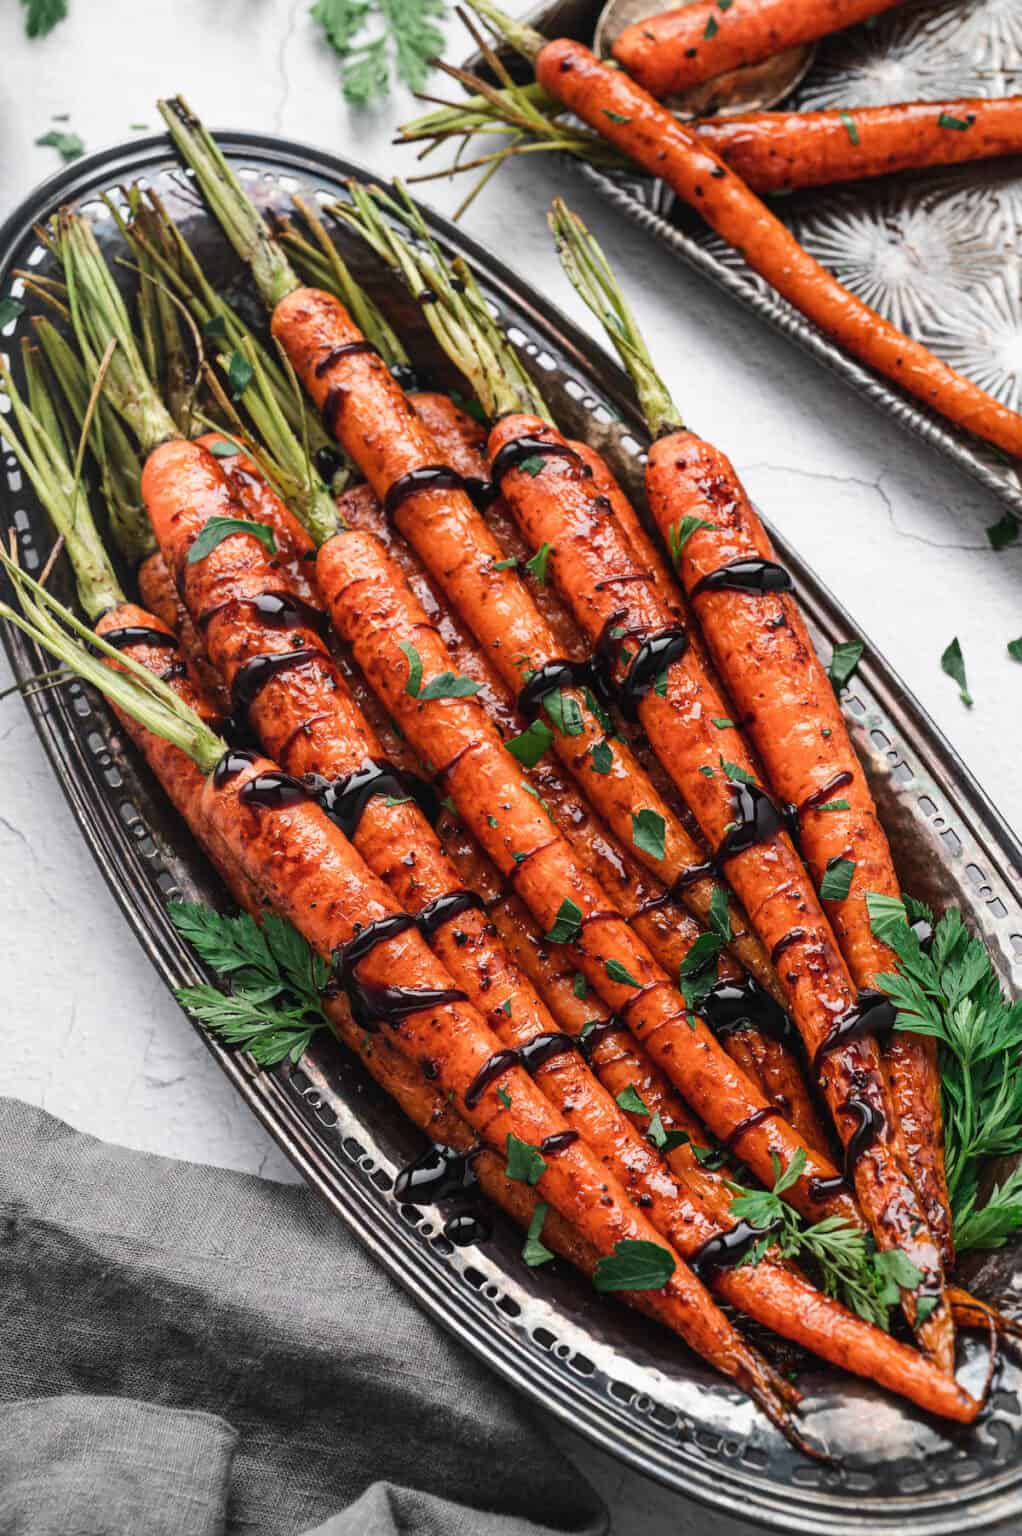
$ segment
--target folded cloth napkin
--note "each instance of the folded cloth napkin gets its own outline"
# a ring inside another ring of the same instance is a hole
[[[413,1306],[308,1190],[110,1146],[13,1099],[0,1101],[0,1536],[288,1536],[317,1527],[317,1536],[597,1536],[607,1528],[600,1500],[532,1422],[525,1405]]]

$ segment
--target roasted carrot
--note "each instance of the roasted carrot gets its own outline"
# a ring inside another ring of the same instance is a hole
[[[818,659],[786,571],[778,564],[768,536],[727,457],[683,425],[681,414],[663,383],[611,270],[584,226],[557,203],[551,218],[568,275],[617,343],[641,399],[651,437],[646,474],[648,504],[667,545],[677,550],[679,575],[714,656],[778,797],[792,808],[801,847],[818,887],[825,893],[828,869],[848,879],[825,904],[854,983],[865,991],[845,1033],[889,1035],[894,1022],[894,1006],[874,991],[878,976],[896,969],[896,957],[872,932],[866,893],[898,897],[900,890],[888,842],[831,682]],[[953,1262],[950,1206],[944,1170],[940,1094],[935,1042],[896,1031],[885,1053],[893,1105],[901,1128],[907,1163],[946,1266]],[[830,1043],[841,1044],[839,1028]]]
[[[778,293],[854,357],[953,422],[1015,456],[1022,456],[1022,418],[908,337],[845,288],[821,266],[712,149],[622,71],[601,62],[583,44],[564,38],[549,42],[533,30],[504,16],[489,0],[469,0],[472,7],[533,62],[538,82],[554,97],[635,162],[666,182],[682,201],[695,209]]]
[[[702,119],[695,126],[700,139],[722,158],[751,189],[763,195],[814,186],[855,181],[903,171],[956,164],[1022,153],[1022,95],[1002,98],[973,98],[872,106],[813,112],[762,112]]]
[[[612,54],[626,72],[652,95],[662,99],[742,66],[756,63],[892,9],[900,0],[736,0],[724,10],[713,0],[698,0],[692,5],[647,17],[626,27],[612,45]]]
[[[478,842],[528,906],[544,931],[558,936],[566,926],[586,980],[623,1020],[719,1138],[731,1138],[744,1161],[770,1179],[772,1151],[787,1165],[801,1143],[791,1127],[771,1113],[765,1099],[737,1069],[702,1022],[692,1017],[671,983],[557,831],[539,802],[524,789],[521,775],[480,706],[471,698],[421,698],[402,646],[418,657],[420,683],[446,671],[446,654],[439,637],[381,547],[373,539],[353,531],[336,536],[319,553],[320,585],[335,623],[350,644],[362,668],[408,736],[432,762]],[[834,1177],[824,1159],[810,1151],[806,1176],[792,1192],[792,1201],[815,1215],[821,1207],[808,1188],[812,1179]],[[846,1196],[837,1193],[835,1208],[848,1215],[853,1209]]]

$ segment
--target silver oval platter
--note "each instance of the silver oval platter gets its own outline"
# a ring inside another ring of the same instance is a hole
[[[452,1335],[534,1400],[633,1466],[693,1499],[775,1530],[806,1533],[895,1532],[924,1536],[982,1530],[1017,1531],[1022,1520],[1022,1368],[1004,1358],[983,1420],[968,1434],[941,1425],[853,1379],[800,1361],[808,1423],[839,1459],[825,1466],[797,1456],[746,1400],[641,1319],[606,1303],[559,1263],[531,1272],[520,1262],[521,1233],[497,1223],[490,1241],[455,1249],[442,1235],[445,1208],[411,1208],[394,1197],[395,1174],[422,1149],[417,1134],[336,1043],[318,1037],[298,1069],[262,1073],[209,1040],[210,1052],[301,1173],[382,1264]],[[956,903],[991,948],[1007,986],[1022,988],[1022,856],[1008,829],[892,671],[870,649],[844,700],[857,747],[865,762],[908,889],[939,908]],[[144,948],[168,986],[203,979],[163,912],[169,895],[222,902],[216,881],[103,705],[87,690],[73,685],[25,699],[85,838]],[[606,451],[620,476],[641,496],[640,424],[620,373],[585,336],[454,227],[435,217],[431,225],[443,245],[473,262],[484,291],[537,371],[559,420]],[[32,226],[72,198],[87,210],[107,251],[119,252],[117,228],[97,196],[138,178],[157,186],[219,286],[245,304],[247,288],[232,254],[201,208],[161,138],[92,157],[50,181],[0,229],[0,297],[19,292],[14,267],[44,267],[48,258]],[[220,142],[261,205],[284,211],[293,192],[336,197],[359,168],[279,139],[229,133]],[[419,366],[441,385],[447,377],[416,314],[354,239],[337,232],[344,255],[397,324]],[[16,527],[26,568],[37,571],[50,544],[43,516],[7,460],[0,458],[1,525]],[[823,655],[859,631],[790,548],[780,541]],[[1010,1311],[1022,1311],[1022,1264],[1007,1250],[988,1259],[969,1283]],[[45,665],[37,652],[13,632],[4,635],[16,676],[25,681]],[[972,1337],[961,1346],[962,1380],[977,1388],[986,1370],[985,1342]],[[20,320],[2,335],[4,350],[16,354]]]
[[[875,309],[1014,409],[1022,409],[1022,266],[1022,160],[1016,157],[771,198],[770,206],[818,260]],[[1022,94],[1022,5],[1019,0],[909,0],[871,22],[825,39],[784,107],[796,111],[972,97],[995,97]],[[942,451],[1022,517],[1022,467],[921,407],[849,357],[781,298],[664,186],[641,173],[607,173],[570,161],[612,204],[763,319],[794,340],[910,431]],[[591,43],[601,14],[601,0],[552,0],[529,13],[528,20],[548,37],[566,35]]]

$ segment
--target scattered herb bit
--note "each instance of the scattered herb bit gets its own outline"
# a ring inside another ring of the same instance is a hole
[[[709,778],[714,778],[714,769],[708,765],[702,765],[699,769],[700,774]]]
[[[524,852],[519,852],[515,851],[511,856],[514,863],[519,864],[523,862],[526,856]]]
[[[0,330],[24,314],[25,306],[19,301],[11,297],[0,299]]]
[[[856,868],[855,862],[839,855],[828,861],[820,886],[820,895],[823,900],[843,900],[847,898]]]
[[[149,126],[147,123],[134,122],[130,124],[129,127],[130,131],[147,131]]]
[[[549,1209],[548,1203],[540,1201],[536,1205],[522,1250],[522,1258],[528,1267],[537,1267],[553,1259],[556,1255],[540,1241],[543,1226]]]
[[[213,516],[203,525],[188,552],[186,560],[187,565],[196,564],[211,553],[227,538],[238,533],[245,533],[257,539],[271,555],[277,553],[273,529],[261,523],[235,517]]]
[[[25,8],[25,33],[29,39],[46,36],[60,22],[66,18],[67,12],[66,0],[22,0],[22,4]]]
[[[457,407],[462,410],[483,426],[488,426],[488,419],[479,401],[473,397],[467,397],[456,391],[450,391],[450,398]]]
[[[650,1117],[650,1111],[633,1084],[628,1084],[616,1097],[617,1104],[624,1112]]]
[[[407,803],[411,803],[412,798],[409,794],[405,796],[386,796],[384,800],[384,805],[389,808],[395,807]]]
[[[731,729],[735,728],[733,721],[725,717],[713,717],[712,722],[715,727],[720,730],[727,729]]]
[[[632,122],[630,117],[605,108],[603,109],[604,115],[608,117],[611,121],[622,124]]]
[[[638,987],[639,983],[630,973],[624,965],[615,958],[605,961],[605,969],[608,979],[618,984]]]
[[[848,112],[842,111],[840,114],[840,120],[845,128],[852,145],[859,146],[861,141],[858,129],[854,120]]]
[[[662,1290],[675,1271],[675,1261],[672,1255],[658,1244],[643,1240],[621,1239],[616,1243],[613,1254],[600,1259],[593,1276],[594,1289],[602,1293],[621,1291]]]
[[[581,931],[582,917],[581,909],[569,898],[565,898],[560,905],[553,925],[545,937],[547,941],[554,943],[569,943],[574,941]]]
[[[488,814],[486,818],[488,826],[492,829],[496,829],[499,825],[497,818],[490,814]]]
[[[216,313],[208,320],[201,327],[203,337],[209,339],[227,339],[226,319],[222,313]]]
[[[547,462],[546,458],[540,454],[534,454],[523,459],[514,467],[525,472],[534,478],[540,474]]]
[[[964,661],[959,640],[956,636],[946,648],[941,657],[941,670],[958,684],[961,701],[968,707],[972,707],[974,702],[968,690]]]
[[[497,1090],[497,1097],[505,1110],[509,1110],[512,1105],[511,1097],[505,1088],[501,1086]]]
[[[719,27],[715,18],[711,15],[708,19],[703,34],[704,40],[710,40],[717,34]]]
[[[422,660],[416,648],[409,643],[401,642],[399,648],[409,661],[409,674],[405,687],[405,692],[416,699],[419,695],[422,679]]]
[[[459,676],[450,671],[444,671],[430,680],[416,696],[422,702],[449,698],[456,699],[472,697],[480,691],[482,685],[465,676]]]
[[[980,941],[970,935],[957,908],[947,911],[935,925],[926,907],[867,892],[866,901],[873,931],[898,957],[898,971],[879,976],[876,983],[897,1006],[896,1027],[929,1036],[938,1042],[945,1135],[945,1156],[955,1244],[959,1251],[999,1247],[1022,1226],[1022,1167],[992,1188],[982,1207],[979,1194],[990,1159],[1016,1156],[1022,1149],[1022,1002],[1007,1003],[989,955]],[[921,916],[934,926],[929,952],[924,951],[910,922]]]
[[[51,147],[56,149],[64,162],[69,163],[81,157],[85,152],[84,142],[78,134],[51,130],[35,140],[36,145],[40,147]]]
[[[834,647],[828,673],[835,691],[839,694],[854,673],[864,652],[864,642],[854,640],[841,643]]]
[[[506,1141],[506,1175],[510,1179],[534,1186],[539,1180],[546,1168],[546,1162],[537,1148],[518,1138],[512,1133],[508,1133]]]
[[[1019,537],[1020,523],[1012,513],[1005,511],[997,523],[987,527],[986,532],[988,540],[993,549],[997,551],[1016,543]]]
[[[500,571],[517,568],[518,564],[517,557],[507,557],[492,564],[491,569],[495,571]]]
[[[938,118],[938,124],[940,128],[958,131],[966,131],[975,123],[975,114],[971,113],[965,119],[957,117],[952,114],[942,112]]]
[[[543,720],[535,719],[525,731],[505,743],[506,748],[521,765],[528,769],[533,768],[553,742],[553,733]]]
[[[576,699],[569,694],[555,688],[543,698],[543,708],[557,731],[568,736],[578,736],[584,733],[584,722],[580,707]]]
[[[653,686],[653,690],[660,698],[667,698],[668,675],[666,668],[660,672],[655,681]]]
[[[354,106],[363,107],[388,93],[392,65],[398,77],[413,91],[423,90],[431,61],[444,51],[444,37],[432,19],[446,14],[442,0],[317,0],[310,13],[321,26],[327,40],[342,61],[341,80],[344,97]],[[381,33],[366,40],[365,27],[382,27]]]
[[[832,733],[832,728],[828,727],[824,727],[821,731],[821,736],[825,739],[829,739]]]
[[[175,996],[188,1013],[227,1044],[248,1052],[259,1066],[268,1067],[287,1058],[296,1063],[317,1031],[330,1026],[322,1007],[321,995],[329,980],[329,966],[287,921],[269,914],[260,928],[248,914],[227,917],[202,904],[176,901],[168,904],[169,918],[205,964],[232,983],[229,995],[208,984],[175,989]]]
[[[1020,638],[1007,642],[1007,650],[1010,657],[1017,661],[1022,661],[1022,636]]]
[[[204,445],[215,458],[228,458],[238,456],[239,448],[234,444],[223,439],[219,439]]]
[[[718,936],[723,944],[729,943],[732,936],[732,930],[727,891],[721,886],[716,886],[712,892],[708,915],[710,929]]]
[[[660,814],[648,808],[644,808],[632,814],[632,841],[637,850],[658,861],[662,861],[665,853],[665,820]]]
[[[828,812],[849,810],[850,806],[847,799],[839,798],[815,807],[818,812]]]
[[[609,773],[614,761],[612,748],[608,742],[604,740],[596,743],[589,750],[589,757],[593,771],[605,776]]]
[[[726,761],[721,754],[719,760],[721,768],[728,780],[734,783],[740,783],[756,787],[756,781],[753,775],[735,763]]]
[[[513,996],[506,999],[499,1007],[497,1011],[504,1013],[509,1019],[512,1015]]]
[[[447,796],[442,799],[441,804],[442,808],[450,814],[454,816],[458,816],[457,806],[451,796]]]
[[[688,1143],[691,1139],[685,1131],[681,1130],[666,1131],[660,1113],[656,1112],[652,1117],[647,1132],[647,1140],[658,1150],[666,1155],[680,1146]]]
[[[577,972],[573,978],[572,987],[573,995],[580,1000],[586,1000],[588,989],[588,984],[586,978],[583,973]]]
[[[236,401],[242,396],[254,377],[254,369],[252,365],[240,350],[235,349],[231,355],[228,368],[228,381],[232,394],[232,399]]]
[[[546,585],[548,561],[551,551],[551,545],[547,542],[543,542],[533,556],[525,562],[525,566],[540,585]]]

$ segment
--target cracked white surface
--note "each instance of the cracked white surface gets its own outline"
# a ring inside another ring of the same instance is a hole
[[[542,216],[552,194],[560,190],[594,227],[620,273],[672,387],[696,426],[731,454],[760,505],[805,555],[890,659],[1002,810],[1019,823],[1022,667],[1006,656],[1005,641],[1022,633],[1022,548],[994,554],[982,531],[1000,515],[995,499],[860,401],[845,387],[606,209],[561,165],[537,157],[507,167],[473,206],[465,222],[470,232],[592,330],[556,265]],[[0,997],[0,1085],[87,1130],[127,1144],[285,1179],[291,1169],[224,1080],[137,948],[83,846],[18,698],[0,701],[0,905],[4,915]],[[339,97],[336,63],[317,38],[304,0],[72,0],[70,19],[45,42],[30,46],[21,35],[22,8],[0,4],[0,219],[57,164],[54,152],[33,145],[63,112],[91,151],[129,136],[132,121],[156,126],[155,97],[181,90],[212,124],[280,132],[363,162],[382,175],[415,171],[413,156],[390,145],[393,128],[415,105],[401,92],[379,113],[352,115]],[[607,1459],[582,1447],[579,1457],[610,1502],[619,1536],[684,1536],[711,1522]],[[939,668],[939,655],[955,633],[960,637],[976,706],[968,712]],[[436,207],[453,210],[465,188],[440,181],[423,190]],[[469,51],[463,32],[452,22],[452,58]],[[10,681],[0,662],[0,691]]]

